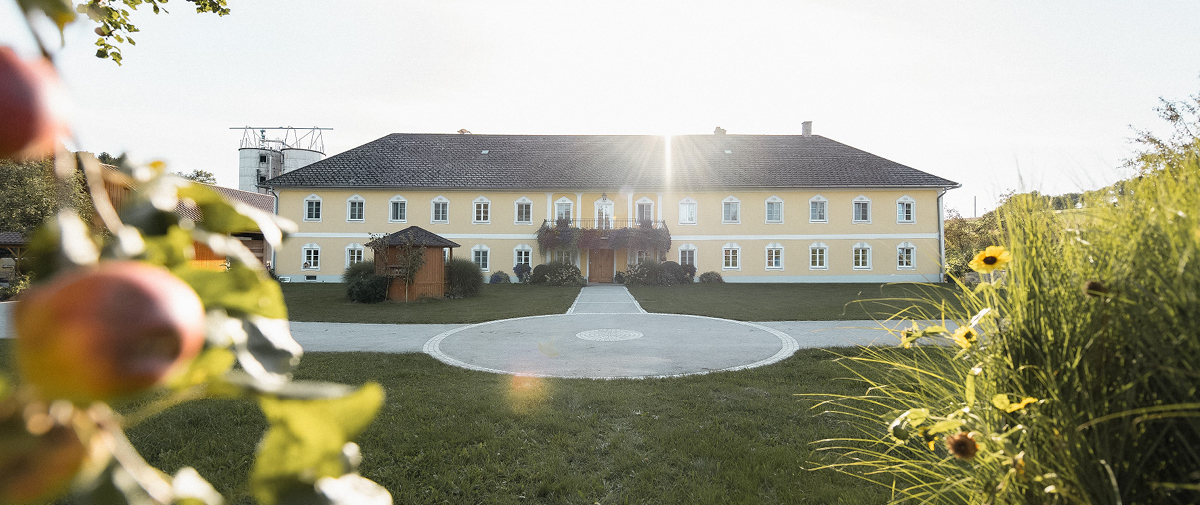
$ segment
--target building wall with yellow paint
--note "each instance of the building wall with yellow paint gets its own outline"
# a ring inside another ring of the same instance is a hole
[[[698,272],[719,271],[729,282],[831,282],[938,281],[941,273],[941,211],[938,189],[794,188],[689,191],[684,189],[650,192],[623,192],[618,187],[571,191],[336,189],[278,188],[278,214],[297,222],[300,231],[286,240],[275,253],[274,265],[278,274],[294,281],[338,282],[356,247],[366,261],[372,258],[365,246],[371,234],[390,233],[416,225],[460,244],[453,256],[472,260],[474,250],[487,250],[487,272],[512,271],[518,248],[531,251],[532,265],[548,262],[550,256],[537,248],[536,232],[546,219],[553,222],[564,209],[586,228],[607,217],[619,223],[649,215],[652,221],[662,221],[672,234],[672,249],[659,253],[669,260],[680,262],[680,250],[693,251]],[[616,251],[616,271],[624,271],[633,251]],[[812,248],[824,247],[824,266],[812,266]],[[825,220],[813,219],[811,204],[823,201]],[[587,276],[588,254],[583,250],[573,258]],[[855,219],[855,200],[866,204],[867,220]],[[393,219],[391,202],[404,202],[403,219]],[[445,202],[445,219],[434,219],[435,202]],[[319,219],[307,215],[308,202],[319,202]],[[906,247],[912,266],[900,265],[900,246]],[[900,216],[899,202],[911,205],[911,220]],[[528,220],[518,221],[518,203],[528,205]],[[305,267],[305,259],[313,256],[304,249],[317,251],[318,265]],[[779,266],[768,266],[768,248],[780,250],[775,258]],[[868,252],[855,265],[855,246]],[[768,201],[780,211],[768,220]],[[736,251],[736,266],[728,266],[729,251]],[[689,205],[694,205],[695,220],[688,219]],[[599,209],[610,209],[610,217]]]

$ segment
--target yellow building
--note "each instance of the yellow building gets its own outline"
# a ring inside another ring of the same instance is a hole
[[[393,134],[272,179],[262,184],[277,195],[277,214],[297,221],[300,230],[275,251],[276,274],[294,281],[338,282],[349,263],[370,259],[369,236],[417,225],[462,245],[453,253],[476,262],[487,273],[512,270],[517,263],[534,265],[555,260],[573,261],[592,282],[605,282],[632,263],[656,258],[695,266],[698,272],[717,271],[729,282],[840,282],[939,281],[942,277],[942,195],[958,184],[810,133],[807,123],[804,135],[731,135],[719,129],[712,135],[659,136],[412,134]],[[538,230],[544,226],[552,230],[576,229],[588,239],[544,250],[538,245]],[[640,248],[621,238],[647,229],[662,230],[670,236],[670,248]]]

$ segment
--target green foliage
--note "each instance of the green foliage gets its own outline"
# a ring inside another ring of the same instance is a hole
[[[582,277],[580,270],[571,263],[561,262],[552,262],[546,264],[538,265],[534,268],[529,281],[532,284],[552,286],[586,286],[587,282],[586,278]]]
[[[19,275],[9,280],[9,285],[7,286],[0,287],[0,301],[7,301],[15,299],[21,292],[28,288],[30,284],[30,280],[29,276],[23,275]]]
[[[391,279],[376,274],[375,263],[363,261],[352,264],[343,272],[343,282],[346,287],[346,296],[349,301],[360,303],[380,303],[386,300]]]
[[[624,271],[619,271],[614,274],[613,282],[616,284],[625,284],[626,280],[626,275]]]
[[[1110,196],[1086,198],[1082,211],[1059,212],[1044,198],[1013,198],[1001,213],[1004,242],[1014,257],[1003,276],[961,290],[961,310],[908,309],[896,317],[917,320],[953,320],[961,330],[915,325],[898,335],[905,346],[927,339],[946,345],[920,348],[910,354],[876,350],[849,362],[863,377],[870,396],[835,398],[825,407],[858,424],[861,437],[823,442],[826,449],[838,455],[828,465],[895,489],[897,501],[918,500],[928,503],[1028,503],[1129,504],[1195,502],[1200,453],[1193,447],[1200,436],[1200,404],[1194,402],[1200,379],[1193,371],[1200,360],[1200,341],[1193,337],[1200,324],[1200,269],[1193,266],[1200,248],[1200,153],[1180,153],[1179,157],[1137,180],[1125,182],[1126,193],[1113,201]],[[958,432],[969,433],[978,444],[978,455],[950,459],[946,437]]]
[[[647,224],[637,227],[613,229],[583,229],[571,227],[564,221],[554,226],[544,224],[537,232],[539,250],[544,253],[556,251],[563,252],[604,248],[668,252],[672,242],[670,233],[665,227],[653,228]],[[607,242],[601,239],[607,237]]]
[[[692,283],[691,278],[679,264],[672,261],[660,263],[653,261],[645,261],[638,264],[630,265],[623,277],[623,283],[633,286],[669,286],[687,283]]]
[[[22,161],[0,160],[0,231],[16,231],[28,236],[45,221],[62,209],[72,209],[86,221],[92,214],[90,199],[87,194],[82,173],[77,173],[58,184],[53,176],[54,164],[53,159]]]
[[[489,281],[490,284],[506,284],[511,283],[511,279],[508,273],[504,271],[497,271],[490,276]]]
[[[179,176],[185,179],[205,184],[216,185],[217,181],[215,175],[210,172],[198,169],[194,169],[191,173],[178,173]]]
[[[456,258],[449,261],[446,266],[448,289],[448,297],[455,298],[473,297],[478,295],[483,285],[483,272],[474,262],[464,259]]]
[[[978,219],[968,219],[963,217],[954,209],[949,209],[944,224],[944,232],[946,263],[946,274],[953,279],[964,280],[970,271],[968,264],[977,253],[990,245],[994,245],[1000,242],[1000,233],[996,211],[990,212]]]
[[[723,278],[720,273],[713,271],[703,272],[699,277],[699,283],[724,283]]]
[[[1161,118],[1171,125],[1173,131],[1169,137],[1162,138],[1147,130],[1138,130],[1135,141],[1143,146],[1143,150],[1137,153],[1135,157],[1127,162],[1127,166],[1137,169],[1142,175],[1155,174],[1170,165],[1178,165],[1185,162],[1189,155],[1200,151],[1200,94],[1194,94],[1183,100],[1170,100],[1160,97],[1160,105],[1156,110]]]
[[[545,285],[547,275],[551,268],[546,264],[540,264],[535,266],[534,266],[529,276],[528,281],[530,284],[541,285]]]

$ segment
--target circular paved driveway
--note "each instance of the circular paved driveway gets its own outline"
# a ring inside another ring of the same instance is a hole
[[[486,322],[445,331],[425,343],[423,351],[448,364],[487,372],[545,377],[584,378],[633,378],[666,377],[752,368],[776,362],[792,355],[799,348],[796,340],[783,332],[757,324],[698,316],[640,313],[636,314],[582,314],[539,316]]]

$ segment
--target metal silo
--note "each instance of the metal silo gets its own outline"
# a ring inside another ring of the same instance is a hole
[[[230,128],[244,130],[243,136],[239,150],[239,183],[238,188],[244,191],[261,192],[259,185],[269,179],[324,159],[324,149],[322,131],[330,129],[317,127],[298,130],[292,127],[257,127],[247,126]],[[266,130],[285,130],[284,139],[267,139]]]

